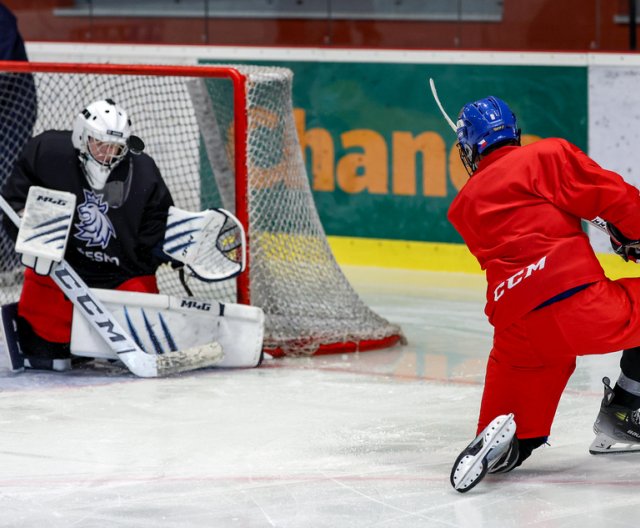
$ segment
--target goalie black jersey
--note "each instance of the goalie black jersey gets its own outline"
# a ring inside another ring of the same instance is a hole
[[[78,197],[65,258],[90,287],[111,289],[136,276],[154,274],[158,266],[169,258],[163,256],[161,249],[169,207],[173,204],[172,197],[153,159],[144,153],[136,155],[130,153],[113,169],[103,191],[93,190],[87,182],[71,140],[71,131],[47,131],[33,138],[26,146],[11,175],[2,189],[2,194],[15,211],[21,211],[24,207],[29,187],[33,185],[74,193]]]

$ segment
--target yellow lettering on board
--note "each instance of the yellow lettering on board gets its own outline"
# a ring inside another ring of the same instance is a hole
[[[335,158],[335,151],[333,139],[328,131],[322,128],[315,128],[307,130],[305,126],[306,112],[302,109],[294,109],[294,117],[298,136],[304,160],[308,149],[311,155],[311,182],[313,190],[331,192],[335,190],[334,170]]]
[[[449,161],[448,166],[450,179],[454,187],[459,191],[469,179],[468,174],[460,158],[458,147],[454,144],[449,153]]]
[[[285,146],[286,140],[285,122],[280,114],[266,107],[257,105],[249,109],[247,134],[251,137],[257,137],[259,142],[265,138],[275,138],[270,149],[259,158],[254,155],[250,149],[247,153],[248,173],[252,187],[258,189],[270,188],[282,181],[288,187],[297,185],[294,179],[288,178],[287,163]]]
[[[357,129],[341,134],[342,144],[345,149],[360,148],[362,152],[348,153],[338,161],[336,172],[339,187],[346,192],[355,194],[366,190],[373,194],[388,194],[387,170],[388,156],[386,143],[382,135],[374,131],[365,129]]]
[[[443,196],[447,195],[445,163],[446,149],[444,141],[440,135],[434,132],[425,132],[414,137],[410,132],[394,132],[392,136],[393,167],[392,172],[392,189],[394,195],[415,195],[417,171],[416,164],[417,155],[422,154],[422,165],[423,196]]]

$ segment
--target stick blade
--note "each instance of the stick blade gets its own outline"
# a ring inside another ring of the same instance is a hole
[[[165,376],[198,369],[213,367],[219,364],[224,358],[224,354],[221,345],[216,342],[212,342],[206,344],[179,351],[167,353],[155,356],[157,364],[157,376]]]

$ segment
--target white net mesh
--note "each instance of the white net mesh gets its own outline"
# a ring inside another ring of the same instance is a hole
[[[372,312],[357,296],[334,260],[316,211],[297,138],[291,102],[292,71],[286,69],[249,66],[233,66],[246,77],[246,101],[234,113],[234,85],[229,77],[200,77],[153,75],[153,68],[144,69],[144,74],[103,74],[98,66],[75,65],[76,73],[34,72],[30,74],[0,73],[0,131],[3,140],[0,152],[0,185],[4,182],[26,138],[48,129],[70,129],[74,116],[91,101],[109,97],[127,110],[132,120],[132,131],[146,142],[146,152],[155,159],[178,207],[194,211],[207,207],[224,207],[248,222],[249,270],[240,289],[235,280],[207,284],[191,279],[186,284],[193,296],[230,302],[247,301],[264,309],[266,317],[265,348],[275,354],[306,355],[322,351],[364,349],[393,343],[401,337],[400,329]],[[13,243],[3,236],[0,240],[0,303],[16,300],[20,289],[21,273],[13,252]],[[162,293],[185,296],[185,289],[169,266],[157,272]],[[246,116],[247,137],[241,144],[246,154],[246,167],[235,168],[234,139]],[[228,68],[200,68],[221,76]],[[33,127],[34,104],[34,83],[37,94],[37,118]]]

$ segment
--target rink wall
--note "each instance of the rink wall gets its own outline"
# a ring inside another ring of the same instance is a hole
[[[454,52],[182,46],[91,45],[46,43],[27,43],[30,60],[47,61],[169,63],[180,64],[213,63],[248,63],[284,66],[294,70],[294,114],[318,211],[339,263],[451,271],[480,272],[479,267],[445,217],[450,203],[467,178],[455,149],[455,136],[441,116],[428,90],[428,77],[435,78],[444,107],[452,117],[466,101],[494,94],[506,99],[518,115],[525,143],[552,136],[564,137],[590,153],[601,165],[619,172],[629,181],[640,186],[634,151],[640,135],[640,94],[637,88],[640,77],[640,58],[635,55],[578,53]],[[609,255],[602,255],[603,263],[612,277],[634,271]],[[599,233],[590,235],[597,251],[608,252],[607,239]]]

